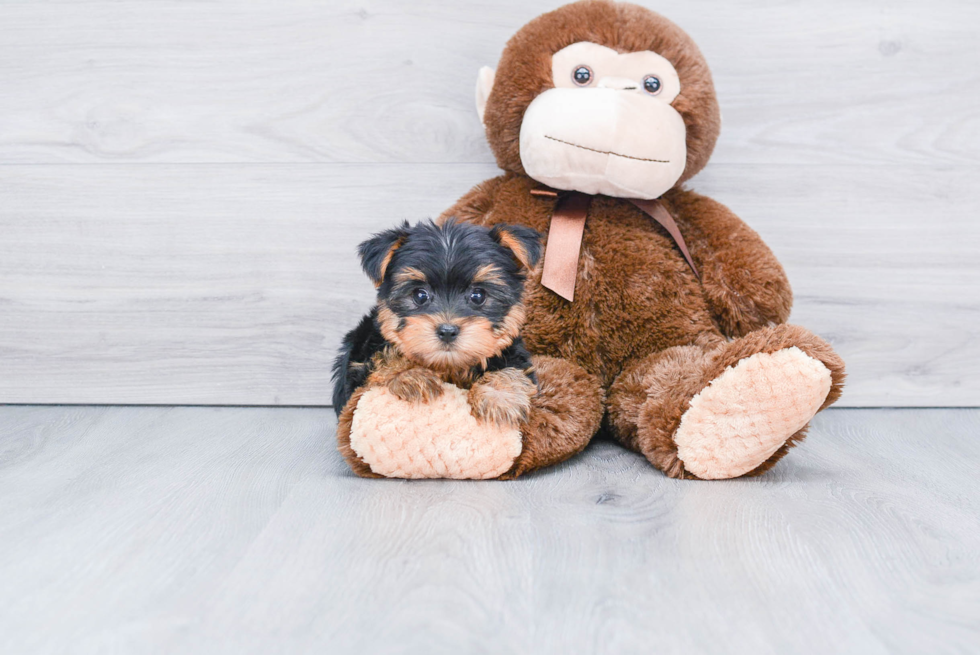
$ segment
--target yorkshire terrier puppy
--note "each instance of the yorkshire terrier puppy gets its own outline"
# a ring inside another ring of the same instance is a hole
[[[489,228],[450,219],[440,226],[428,221],[380,232],[358,247],[363,269],[378,288],[376,307],[345,337],[333,370],[334,388],[333,403],[338,416],[354,391],[363,385],[384,385],[394,396],[408,402],[426,402],[441,395],[444,381],[468,390],[470,406],[477,419],[512,425],[526,420],[537,384],[530,356],[519,334],[525,317],[522,301],[525,275],[535,267],[542,251],[539,232],[523,226],[499,225]]]

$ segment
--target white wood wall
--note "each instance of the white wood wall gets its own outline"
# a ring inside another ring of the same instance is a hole
[[[58,2],[0,2],[0,403],[325,404],[329,402],[329,365],[340,337],[371,304],[372,288],[359,271],[353,247],[370,233],[401,219],[435,216],[473,184],[497,173],[473,109],[472,90],[479,65],[494,65],[507,38],[528,19],[559,4],[540,0],[307,2],[278,0],[203,3],[134,0]],[[980,3],[967,0],[895,0],[795,2],[666,0],[649,4],[692,33],[713,66],[725,122],[713,162],[690,185],[732,207],[767,239],[788,269],[797,296],[793,319],[829,339],[846,358],[850,375],[842,406],[977,406],[980,384]]]

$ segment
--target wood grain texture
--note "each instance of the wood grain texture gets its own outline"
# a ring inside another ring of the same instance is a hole
[[[513,30],[557,2],[305,1],[207,2],[65,1],[0,2],[0,402],[320,405],[329,401],[329,361],[341,334],[370,305],[371,289],[358,270],[352,247],[375,229],[437,214],[477,182],[496,173],[472,105],[478,66],[494,63]],[[692,186],[730,205],[768,240],[789,271],[797,296],[794,320],[830,339],[849,363],[850,380],[842,404],[850,406],[955,406],[980,404],[980,347],[978,343],[980,214],[980,52],[974,44],[980,5],[966,0],[787,3],[665,0],[654,7],[691,32],[712,64],[726,122],[714,160]]]
[[[0,198],[4,199],[3,238],[0,242],[0,346],[5,374],[0,377],[0,402],[321,405],[330,402],[329,366],[341,337],[372,304],[373,289],[358,267],[354,246],[368,234],[403,218],[434,216],[466,188],[495,172],[489,165],[397,165],[169,165],[15,167],[0,179]],[[971,172],[950,172],[924,179],[917,169],[843,169],[832,167],[713,166],[692,185],[727,204],[759,230],[786,264],[797,295],[793,319],[829,339],[847,360],[850,377],[842,405],[956,406],[974,404],[980,396],[979,224],[974,217],[980,195]]]
[[[5,653],[271,653],[556,653],[693,652],[762,653],[970,653],[980,641],[980,482],[980,410],[831,410],[819,416],[809,438],[773,471],[758,479],[718,482],[668,480],[638,456],[603,442],[559,467],[512,482],[380,481],[355,478],[334,450],[332,411],[319,409],[106,408],[0,407],[0,649]]]
[[[152,2],[118,1],[0,3],[0,82],[0,162],[476,162],[493,163],[474,111],[473,91],[479,66],[495,65],[506,40],[529,19],[562,3],[557,0],[444,1],[343,0],[321,3],[298,0],[193,3],[174,0]],[[801,2],[666,0],[647,4],[687,29],[704,50],[717,81],[726,126],[714,161],[721,163],[980,164],[980,97],[975,27],[980,21],[980,5],[970,0],[890,0]]]

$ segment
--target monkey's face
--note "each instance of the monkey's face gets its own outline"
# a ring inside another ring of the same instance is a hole
[[[510,39],[501,57],[496,74],[489,66],[480,70],[476,92],[477,109],[498,164],[505,171],[527,176],[558,189],[629,198],[653,199],[695,175],[708,163],[720,129],[720,114],[709,67],[693,40],[671,21],[639,5],[605,0],[582,0],[534,18]]]
[[[561,50],[552,57],[552,80],[555,87],[538,95],[525,111],[520,132],[520,155],[523,166],[529,177],[557,189],[579,191],[584,193],[647,199],[657,198],[674,185],[686,168],[686,132],[683,117],[670,105],[680,92],[678,73],[667,59],[651,51],[620,53],[610,48],[590,42],[578,42]]]

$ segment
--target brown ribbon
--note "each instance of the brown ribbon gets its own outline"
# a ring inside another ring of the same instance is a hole
[[[537,189],[530,191],[535,196],[560,196],[551,219],[543,267],[542,284],[570,302],[574,299],[574,291],[577,275],[578,261],[586,219],[593,196],[576,192],[559,194],[547,189]],[[697,278],[701,278],[675,220],[659,200],[629,199],[633,204],[667,230],[675,242]]]
[[[630,199],[633,204],[664,227],[674,240],[695,275],[700,283],[701,279],[700,274],[690,254],[685,241],[673,217],[662,203],[657,199],[652,200]]]
[[[573,301],[579,256],[586,219],[593,196],[575,192],[561,195],[552,216],[547,242],[541,284],[569,301]]]

